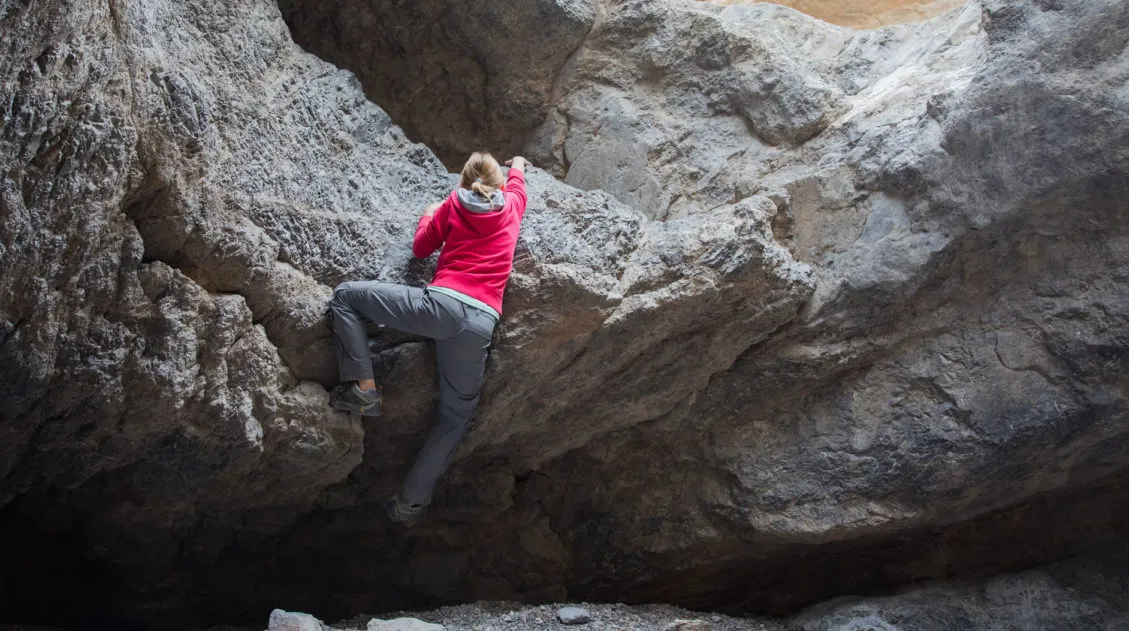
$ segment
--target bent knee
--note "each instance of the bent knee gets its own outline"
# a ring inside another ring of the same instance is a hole
[[[480,391],[475,391],[471,393],[462,393],[451,391],[441,391],[439,395],[439,405],[444,407],[456,414],[462,416],[468,416],[473,413],[479,403],[480,395]]]
[[[345,293],[355,288],[357,281],[347,281],[339,284],[335,287],[332,293],[331,302],[335,302],[340,303],[344,301],[345,297]]]

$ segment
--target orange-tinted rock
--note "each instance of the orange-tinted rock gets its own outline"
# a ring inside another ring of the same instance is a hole
[[[834,24],[855,28],[873,28],[886,25],[927,20],[964,4],[966,0],[780,0],[777,4],[789,6],[817,18]],[[707,0],[718,5],[751,4],[746,0]]]

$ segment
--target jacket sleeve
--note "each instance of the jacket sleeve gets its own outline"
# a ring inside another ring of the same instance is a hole
[[[515,210],[517,211],[519,220],[523,217],[526,209],[527,201],[527,194],[525,184],[525,178],[523,172],[517,169],[510,168],[507,180],[505,194],[507,201],[512,203]]]
[[[440,248],[445,241],[448,231],[450,213],[454,211],[451,207],[454,202],[452,195],[445,200],[432,216],[424,215],[420,218],[413,242],[413,255],[417,258],[426,258]]]

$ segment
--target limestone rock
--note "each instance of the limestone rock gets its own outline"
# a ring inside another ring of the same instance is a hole
[[[343,2],[280,0],[279,5],[294,34],[312,52],[331,62],[355,69],[371,98],[385,108],[413,139],[429,145],[453,168],[460,167],[468,152],[487,146],[514,152],[523,133],[537,126],[547,113],[555,74],[584,39],[596,19],[597,0],[517,0],[501,3],[434,3],[409,0],[350,0]]]
[[[272,2],[265,0],[79,0],[0,4],[0,411],[0,616],[21,619],[91,609],[144,626],[258,610],[286,601],[326,611],[396,610],[407,601],[641,599],[785,612],[835,596],[975,571],[1009,571],[1123,535],[1129,508],[1128,301],[1129,63],[1124,55],[1129,6],[1119,1],[982,0],[928,23],[857,32],[829,26],[786,8],[648,0],[600,3],[532,0],[483,8],[500,36],[479,41],[465,11],[426,2]],[[415,138],[449,138],[451,156],[505,128],[492,147],[533,149],[530,202],[475,424],[438,491],[427,527],[407,533],[386,527],[378,504],[395,490],[434,415],[434,362],[428,343],[406,336],[374,331],[373,348],[384,386],[386,415],[361,422],[328,409],[326,389],[335,379],[325,303],[334,284],[350,278],[424,284],[434,261],[411,261],[409,245],[419,209],[449,192],[453,178],[428,147],[412,142],[365,91],[414,113]],[[289,34],[331,45],[366,84],[299,49]],[[523,31],[533,16],[543,16],[544,38]],[[883,609],[858,613],[898,625]]]
[[[935,587],[918,589],[896,596],[867,599],[840,599],[816,606],[793,618],[791,628],[803,631],[945,631],[958,628],[979,629],[997,628],[1050,629],[1073,631],[1100,628],[1119,628],[1129,622],[1122,600],[1117,600],[1113,592],[1102,595],[1083,586],[1077,579],[1092,580],[1098,576],[1088,574],[1087,567],[1094,568],[1094,561],[1081,558],[1040,570],[998,577],[976,587]],[[1114,571],[1102,579],[1124,576],[1122,568],[1110,568]]]
[[[562,623],[568,625],[581,625],[586,624],[591,621],[591,616],[589,612],[583,608],[571,606],[559,608],[557,615],[557,619]]]
[[[672,622],[665,627],[665,631],[712,631],[712,626],[708,621],[696,619],[691,620],[685,619],[680,619]]]
[[[921,21],[929,19],[958,8],[963,4],[963,0],[780,0],[779,4],[794,8],[819,19],[838,25],[859,28],[870,28],[913,21]],[[750,4],[749,0],[707,0],[719,5]]]
[[[324,625],[316,618],[308,614],[295,612],[288,612],[276,609],[270,613],[268,631],[325,631]]]
[[[389,620],[373,619],[367,623],[366,631],[445,631],[445,627],[442,625],[430,623],[414,618],[409,618],[404,617]]]

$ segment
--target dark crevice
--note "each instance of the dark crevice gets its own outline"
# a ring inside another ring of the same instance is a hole
[[[151,180],[146,180],[135,193],[128,197],[123,209],[124,214],[133,224],[144,245],[142,264],[160,262],[178,271],[206,292],[213,294],[233,294],[242,298],[252,317],[252,325],[262,325],[269,342],[276,350],[279,360],[290,373],[300,378],[308,377],[304,371],[295,370],[286,359],[286,348],[271,337],[271,332],[276,329],[272,326],[277,305],[272,299],[258,300],[250,293],[256,290],[252,287],[222,287],[214,281],[206,266],[185,254],[182,249],[191,235],[183,223],[183,219],[175,210],[176,203],[170,188]],[[204,258],[205,262],[211,259],[221,246],[216,244]]]
[[[753,557],[738,552],[724,562],[707,564],[679,575],[640,582],[619,592],[630,602],[669,602],[692,609],[710,609],[738,615],[753,613],[789,616],[804,607],[845,593],[860,596],[889,595],[926,581],[967,582],[984,580],[1001,573],[1030,569],[1081,554],[1110,543],[1129,541],[1129,468],[1084,487],[1039,495],[1024,503],[957,523],[825,544],[786,544],[765,547]],[[610,586],[597,581],[573,586],[577,597],[592,598]]]
[[[19,330],[26,320],[26,318],[20,317],[15,322],[5,321],[0,324],[0,347],[3,347]]]
[[[443,488],[433,521],[407,534],[384,523],[375,499],[393,489],[432,420],[430,399],[415,410],[400,409],[372,423],[380,430],[365,437],[365,459],[343,483],[326,490],[305,516],[275,528],[276,515],[242,514],[235,535],[209,533],[203,517],[153,538],[172,547],[173,567],[157,548],[140,566],[113,556],[136,543],[119,537],[97,551],[96,502],[128,495],[124,476],[105,474],[68,491],[34,486],[0,511],[0,539],[24,544],[0,547],[0,611],[15,622],[124,628],[160,625],[176,628],[209,624],[260,624],[272,607],[307,609],[326,618],[524,593],[533,602],[545,601],[536,588],[568,580],[571,598],[599,601],[668,602],[698,609],[783,614],[843,593],[879,594],[924,580],[967,580],[1050,562],[1129,535],[1129,469],[1069,491],[1044,493],[1013,506],[959,522],[904,530],[873,528],[865,537],[803,544],[746,527],[748,522],[710,505],[705,516],[729,542],[687,542],[702,549],[661,554],[623,543],[639,533],[622,532],[625,517],[589,497],[596,486],[615,486],[615,466],[593,460],[592,451],[617,444],[620,436],[600,433],[587,445],[541,466],[546,469],[515,474],[506,448],[477,452],[460,462],[462,488]],[[370,36],[393,62],[416,56],[439,74],[440,84],[425,84],[436,97],[466,97],[475,103],[452,119],[397,91],[414,66],[389,69],[406,75],[380,76],[388,58],[345,58],[351,35],[338,20],[352,17],[345,7],[336,18],[311,1],[280,0],[294,35],[335,63],[354,68],[370,93],[419,139],[429,141],[452,167],[474,148],[513,149],[541,112],[537,103],[518,113],[491,110],[491,58],[470,51],[430,48],[450,35],[446,21],[427,23],[428,14],[409,1],[365,2],[377,12],[380,32]],[[180,271],[211,293],[221,290],[183,249],[186,231],[163,231],[159,221],[179,219],[166,205],[168,190],[149,182],[123,208],[145,243],[144,263],[161,262]],[[380,335],[371,343],[378,374],[413,371],[400,380],[397,402],[410,407],[415,388],[432,391],[432,366],[398,360],[423,357],[423,337]],[[564,572],[552,563],[539,563],[529,551],[507,548],[530,520],[548,516],[551,530],[575,560]],[[760,341],[734,353],[734,366],[750,365],[799,328],[794,314]],[[668,459],[671,443],[646,442],[661,422],[653,418],[626,429],[647,447],[644,455]],[[712,387],[722,376],[742,377],[729,366],[706,375],[701,387],[672,403],[665,416]],[[809,381],[837,381],[875,358],[873,352],[817,377]],[[263,301],[252,321],[268,328],[276,319],[276,303]],[[447,137],[445,129],[426,129],[428,122],[460,124],[477,121]],[[178,452],[177,436],[173,436],[154,459]],[[0,345],[14,336],[23,319],[2,330]],[[930,381],[921,382],[940,398],[953,398]],[[558,372],[577,364],[586,352],[581,348]],[[390,18],[398,13],[412,18],[406,26]],[[241,295],[250,310],[253,288]],[[485,74],[468,80],[459,69]],[[894,313],[898,302],[876,306]],[[420,39],[420,50],[406,47],[413,38]],[[794,390],[816,386],[792,382]],[[710,431],[707,421],[693,431]],[[457,66],[460,56],[474,63]],[[725,507],[737,513],[753,508]]]
[[[561,69],[589,35],[595,17],[578,8],[587,4],[533,1],[495,5],[428,4],[409,0],[343,0],[332,4],[310,0],[278,0],[278,5],[296,43],[331,64],[351,71],[358,77],[369,99],[381,106],[412,140],[427,145],[451,171],[458,171],[469,153],[480,150],[508,155],[516,153],[548,115]],[[527,24],[538,23],[539,37],[529,37]]]

